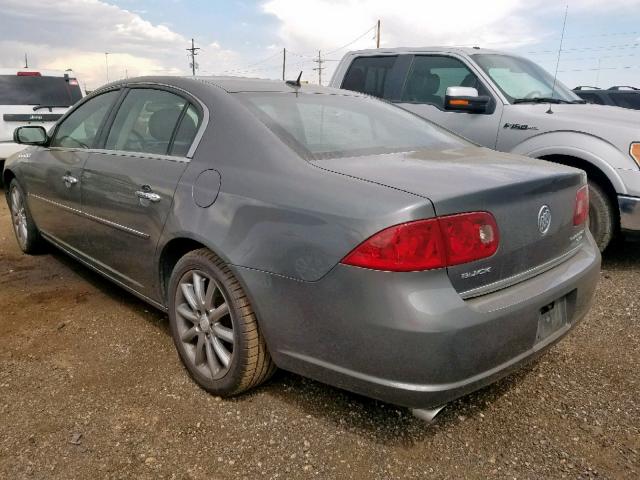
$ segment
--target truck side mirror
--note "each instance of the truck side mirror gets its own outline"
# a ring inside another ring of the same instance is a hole
[[[445,94],[445,109],[453,111],[463,111],[471,113],[485,113],[488,108],[490,100],[490,96],[479,96],[477,89],[469,87],[448,87]]]

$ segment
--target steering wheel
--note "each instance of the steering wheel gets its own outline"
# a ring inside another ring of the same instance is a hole
[[[537,90],[529,93],[524,97],[527,98],[527,99],[541,97],[543,93]]]

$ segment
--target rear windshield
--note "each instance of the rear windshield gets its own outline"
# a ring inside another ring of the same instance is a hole
[[[62,77],[38,76],[0,75],[0,105],[48,105],[66,107],[70,106],[82,98],[82,93],[76,79],[66,79]]]
[[[285,142],[305,158],[318,159],[429,149],[446,149],[468,145],[465,141],[425,120],[390,104],[368,97],[322,94],[291,93],[243,93],[238,95],[251,111]]]

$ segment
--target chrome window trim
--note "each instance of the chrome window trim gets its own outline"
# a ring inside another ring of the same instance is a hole
[[[520,273],[493,283],[458,293],[465,300],[487,294],[492,293],[516,284],[534,277],[551,269],[559,265],[575,255],[584,246],[581,244],[563,254],[540,265]]]
[[[105,225],[122,231],[144,239],[149,239],[150,235],[122,225],[112,221],[93,215],[83,211],[60,203],[32,193],[28,193],[29,196],[75,214],[89,219]]]
[[[166,159],[174,161],[188,162],[192,159],[204,135],[206,129],[210,120],[210,113],[208,108],[205,103],[191,93],[186,90],[176,86],[162,83],[141,81],[118,84],[102,90],[98,90],[90,95],[83,98],[82,103],[68,110],[54,125],[51,138],[55,137],[58,128],[62,121],[82,104],[86,103],[89,100],[109,91],[122,89],[137,86],[150,87],[156,86],[179,92],[191,103],[197,102],[203,112],[203,117],[199,128],[190,147],[185,156],[159,155],[146,154],[143,152],[138,152],[118,151],[102,149],[66,147],[45,147],[52,151],[71,151],[92,153],[96,152],[130,156],[142,158],[157,158]]]

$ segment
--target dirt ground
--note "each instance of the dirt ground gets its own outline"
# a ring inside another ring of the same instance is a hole
[[[0,479],[174,478],[179,479],[281,478],[363,479],[424,478],[635,478],[640,478],[640,244],[625,243],[606,254],[595,306],[581,325],[537,363],[492,386],[449,405],[430,426],[401,409],[339,390],[281,371],[264,387],[233,400],[223,400],[205,393],[188,378],[174,350],[165,316],[53,249],[39,256],[22,256],[13,236],[4,199],[0,200]]]

